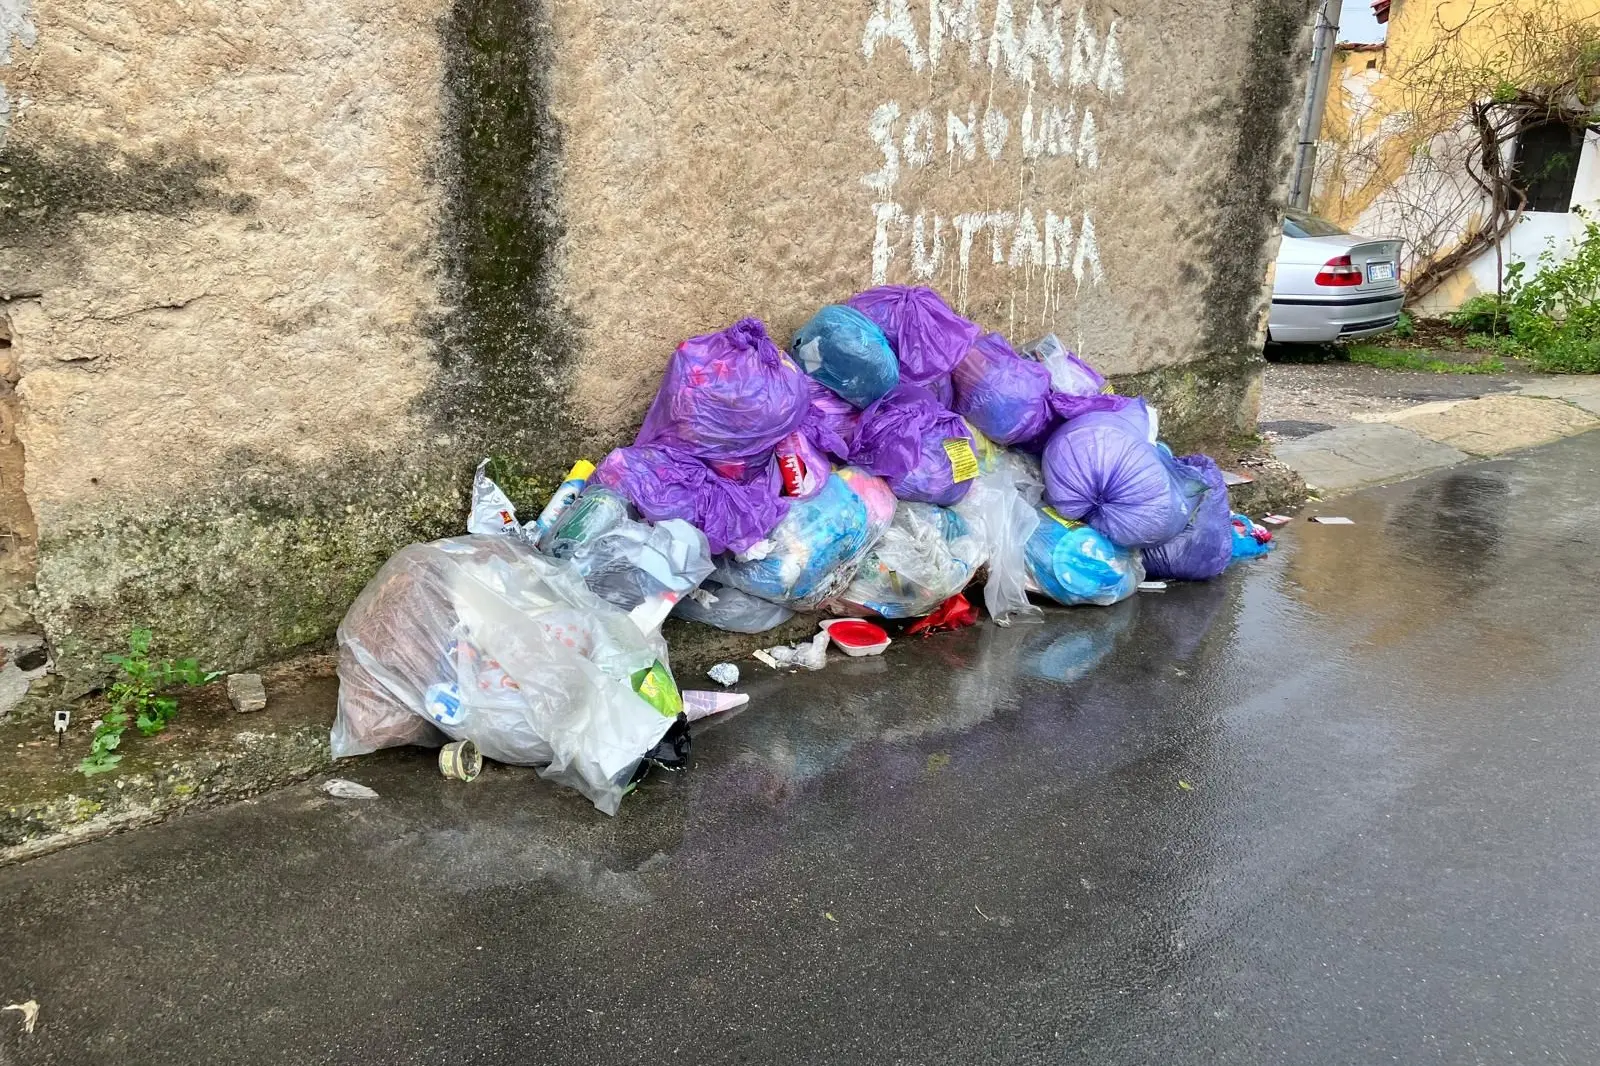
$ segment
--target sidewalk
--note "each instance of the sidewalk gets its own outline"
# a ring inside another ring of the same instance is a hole
[[[1344,364],[1269,364],[1260,421],[1278,459],[1300,473],[1312,490],[1324,495],[1407,478],[1465,461],[1534,446],[1600,427],[1600,378],[1517,375],[1463,375],[1398,372]]]

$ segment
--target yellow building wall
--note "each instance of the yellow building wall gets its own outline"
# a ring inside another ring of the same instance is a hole
[[[1413,116],[1435,110],[1428,88],[1411,80],[1419,68],[1493,69],[1505,64],[1505,42],[1529,12],[1574,23],[1600,19],[1600,0],[1395,0],[1383,45],[1341,45],[1336,53],[1321,127],[1312,211],[1352,230],[1374,236],[1402,235],[1409,241],[1407,269],[1420,251],[1443,255],[1485,225],[1492,206],[1461,167],[1454,173],[1445,161],[1468,143],[1430,130],[1421,136],[1414,127]],[[1424,310],[1451,309],[1481,290],[1480,279],[1463,267],[1428,296]],[[1405,213],[1416,219],[1434,196],[1441,222],[1430,249],[1417,233],[1394,233],[1396,219]],[[1373,226],[1390,225],[1381,233]]]

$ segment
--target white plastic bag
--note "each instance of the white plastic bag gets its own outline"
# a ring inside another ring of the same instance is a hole
[[[466,536],[409,546],[394,555],[358,597],[338,629],[340,692],[331,742],[335,758],[405,743],[438,744],[442,735],[474,741],[484,756],[505,763],[541,766],[541,775],[578,789],[605,813],[615,813],[642,756],[656,746],[671,725],[679,706],[676,690],[660,692],[668,650],[658,634],[646,636],[629,616],[589,591],[573,564],[551,560],[506,536]]]
[[[824,669],[827,661],[826,650],[830,640],[830,634],[824,629],[816,634],[808,641],[804,641],[791,645],[780,645],[764,649],[766,654],[779,664],[798,667],[813,671]]]
[[[490,459],[484,459],[475,470],[470,511],[467,526],[468,534],[505,535],[531,544],[533,540],[531,530],[526,531],[517,521],[515,507],[500,487],[485,473]]]

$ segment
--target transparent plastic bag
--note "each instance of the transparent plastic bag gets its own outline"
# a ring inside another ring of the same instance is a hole
[[[579,547],[634,517],[630,504],[623,496],[603,486],[590,485],[542,538],[539,545],[541,550],[555,559],[570,559]]]
[[[965,588],[985,559],[983,546],[962,517],[953,510],[922,503],[902,502],[896,509],[893,520],[873,550],[867,553],[851,582],[837,598],[839,606],[848,611],[864,611],[887,618],[914,618],[928,613],[945,600]]]
[[[749,634],[764,632],[785,623],[796,614],[793,610],[720,583],[714,578],[708,578],[700,587],[681,599],[672,612],[675,617],[712,626],[730,632]]]
[[[473,741],[486,757],[505,763],[538,766],[542,776],[578,789],[605,813],[615,813],[642,757],[659,743],[671,725],[678,700],[666,667],[667,647],[659,635],[646,636],[627,615],[590,592],[572,563],[555,561],[502,536],[467,536],[408,546],[392,556],[355,601],[338,629],[340,692],[331,745],[336,759],[403,743],[438,743],[440,735]]]
[[[700,584],[714,570],[706,536],[687,522],[674,519],[652,525],[628,519],[577,547],[571,557],[588,587],[608,603],[632,613],[642,630],[656,629],[677,602]]]
[[[1056,334],[1049,333],[1025,345],[1022,352],[1036,360],[1048,370],[1052,390],[1069,396],[1084,397],[1097,395],[1106,391],[1107,379],[1083,359],[1067,349]]]
[[[721,583],[800,611],[812,608],[847,584],[861,560],[883,532],[885,526],[873,524],[866,501],[836,474],[830,474],[821,492],[812,499],[795,502],[769,538],[772,543],[761,559],[727,560],[718,565],[715,575]]]
[[[1042,618],[1043,610],[1029,601],[1026,590],[1027,582],[1026,545],[1038,526],[1040,516],[1025,497],[1011,468],[998,466],[994,471],[979,475],[967,497],[953,508],[965,521],[982,546],[987,559],[987,576],[983,588],[984,606],[999,625],[1006,626],[1016,619],[1035,620]]]
[[[1134,594],[1145,575],[1139,550],[1119,548],[1106,537],[1087,524],[1065,518],[1051,507],[1039,509],[1040,522],[1026,545],[1025,554],[1031,588],[1066,606],[1085,604],[1108,606]]]

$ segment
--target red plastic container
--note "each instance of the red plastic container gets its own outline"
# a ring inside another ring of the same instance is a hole
[[[856,657],[880,654],[890,645],[891,639],[885,630],[872,623],[854,619],[834,619],[820,623],[828,632],[834,645],[845,654]]]

